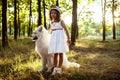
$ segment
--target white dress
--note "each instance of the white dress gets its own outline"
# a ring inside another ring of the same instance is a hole
[[[58,22],[55,22],[51,23],[51,29],[53,30],[51,35],[50,42],[48,50],[48,54],[57,53],[62,53],[70,51],[69,50],[69,46],[68,48],[66,36],[61,24],[61,21]],[[55,31],[55,29],[56,29],[56,30]]]

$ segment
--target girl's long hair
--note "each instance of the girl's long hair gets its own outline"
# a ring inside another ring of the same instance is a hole
[[[55,22],[59,22],[61,20],[61,16],[59,12],[55,9],[52,9],[49,14],[50,18],[50,19],[52,22],[51,11],[54,10],[58,13],[56,14],[57,16],[55,20]]]

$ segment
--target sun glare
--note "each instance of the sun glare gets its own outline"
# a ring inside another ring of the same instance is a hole
[[[90,12],[94,12],[92,16],[91,14],[91,17],[93,21],[93,22],[98,23],[100,23],[102,20],[102,15],[101,2],[99,2],[101,1],[92,3],[89,5],[87,5],[87,2],[85,1],[84,0],[82,4],[78,5],[78,7],[77,11],[78,9],[77,13],[78,11],[78,15],[80,11],[81,13],[82,6],[88,6],[90,10],[92,11]],[[70,24],[72,23],[72,16],[70,15],[66,15],[68,16],[64,15],[63,20],[64,18],[65,23],[69,25]],[[107,10],[106,15],[106,20],[110,23],[112,23],[112,15],[110,11],[108,12]],[[77,17],[79,18],[80,16]]]
[[[90,10],[94,12],[94,15],[92,16],[92,20],[97,23],[101,22],[102,20],[102,13],[101,2],[100,1],[97,3],[92,3],[90,7]],[[111,10],[108,11],[107,9],[105,17],[106,18],[106,22],[107,20],[110,25],[112,22],[112,15]]]
[[[86,58],[89,59],[94,59],[94,58],[99,56],[99,54],[90,54],[90,53],[86,55]]]
[[[97,23],[98,23],[102,21],[102,15],[101,6],[96,3],[92,3],[90,6],[90,10],[94,12],[94,15],[92,16],[92,20]]]
[[[66,24],[69,25],[72,23],[72,17],[71,16],[67,16],[63,18]]]

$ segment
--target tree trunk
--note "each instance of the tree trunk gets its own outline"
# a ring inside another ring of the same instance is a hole
[[[7,28],[7,0],[2,0],[2,46],[5,50],[6,47],[8,47],[8,41]]]
[[[21,27],[20,29],[20,23],[19,12],[20,8],[19,10],[19,1],[18,4],[18,33],[20,38]]]
[[[116,39],[116,30],[115,26],[114,13],[114,0],[112,0],[112,13],[113,25],[113,39]]]
[[[72,24],[71,37],[71,45],[75,45],[77,34],[78,30],[77,19],[77,0],[72,0],[73,4],[72,19]]]
[[[101,0],[102,13],[102,21],[103,33],[103,41],[107,40],[106,39],[106,30],[105,19],[106,21],[105,16],[106,13],[105,9],[106,11],[105,5],[106,7],[106,0],[104,0],[104,3],[103,0]],[[103,4],[104,4],[104,5],[103,6]]]
[[[28,31],[28,35],[29,37],[32,32],[32,30],[31,32],[32,28],[31,24],[32,20],[31,21],[32,17],[32,0],[30,0],[30,9],[29,18],[29,22]]]
[[[38,0],[38,26],[42,24],[42,17],[41,14],[42,16],[41,11],[41,0]]]
[[[17,2],[18,1],[14,0],[14,39],[17,40],[18,29],[17,24],[17,15],[16,4]]]
[[[59,6],[59,0],[56,0],[56,6]]]
[[[46,12],[45,8],[46,4],[45,6],[45,0],[43,0],[43,4],[44,12],[44,26],[47,30],[46,21]]]
[[[25,35],[25,31],[26,29],[24,23],[22,26],[22,31],[24,37]]]

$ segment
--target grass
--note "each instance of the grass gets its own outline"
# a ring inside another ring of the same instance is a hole
[[[83,39],[77,40],[76,44],[77,45],[70,48],[70,52],[66,54],[69,60],[69,61],[73,61],[78,63],[82,66],[78,69],[74,68],[64,69],[62,74],[57,74],[54,76],[53,76],[48,73],[46,73],[40,74],[36,71],[40,69],[41,65],[41,60],[37,53],[35,52],[34,47],[35,47],[34,43],[31,39],[27,38],[23,38],[25,39],[19,39],[16,41],[10,39],[9,42],[11,49],[8,49],[4,51],[1,47],[0,49],[0,80],[120,80],[120,40],[110,40],[103,42],[98,39]],[[1,42],[0,45],[1,46]]]

